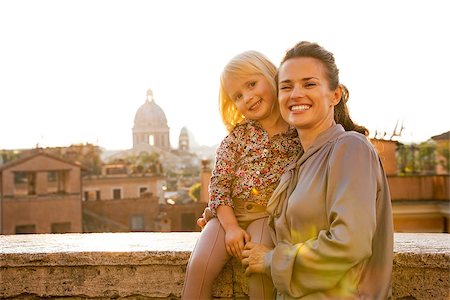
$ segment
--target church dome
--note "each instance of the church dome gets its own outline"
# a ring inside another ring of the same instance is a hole
[[[188,137],[189,133],[188,135],[188,130],[186,126],[182,127],[182,128],[180,132],[180,137]]]
[[[140,106],[135,115],[134,124],[134,128],[141,130],[146,130],[154,128],[162,128],[160,127],[167,128],[167,120],[166,116],[164,112],[160,106],[156,104],[153,98],[153,94],[150,89],[147,93],[147,98],[144,104]]]

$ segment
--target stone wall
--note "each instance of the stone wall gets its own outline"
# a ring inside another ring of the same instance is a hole
[[[183,285],[184,275],[187,262],[199,233],[194,231],[182,233],[127,233],[28,235],[0,235],[0,299],[46,299],[50,298],[85,299],[178,299]],[[449,271],[450,263],[450,234],[400,234],[396,233],[394,251],[393,299],[449,299],[450,295]],[[214,297],[224,299],[246,299],[247,284],[239,263],[232,260],[222,272],[220,282],[215,286]]]

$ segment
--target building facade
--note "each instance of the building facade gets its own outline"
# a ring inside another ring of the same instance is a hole
[[[37,152],[0,166],[0,220],[2,234],[50,233],[82,232],[81,177],[81,170],[79,165],[41,152]]]

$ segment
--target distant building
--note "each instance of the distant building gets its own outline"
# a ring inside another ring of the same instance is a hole
[[[168,170],[177,170],[194,167],[198,170],[199,161],[193,153],[189,152],[189,139],[186,128],[181,130],[179,143],[180,149],[172,149],[169,141],[170,131],[165,113],[161,107],[156,102],[153,96],[153,92],[149,89],[147,92],[147,97],[144,104],[137,109],[134,120],[134,125],[132,130],[133,140],[133,145],[131,149],[126,150],[115,153],[107,158],[108,163],[118,159],[125,159],[131,156],[138,156],[144,153],[156,153],[159,157],[164,173]]]
[[[189,144],[189,136],[188,131],[186,127],[183,127],[180,132],[179,139],[179,143],[178,147],[179,151],[188,152],[189,152],[190,149]]]
[[[83,232],[119,232],[142,231],[197,231],[201,230],[196,225],[196,221],[206,207],[205,203],[186,202],[180,201],[167,203],[165,198],[166,180],[164,176],[147,173],[134,173],[126,163],[117,163],[113,164],[105,164],[102,169],[102,174],[98,176],[87,176],[83,178]]]
[[[35,152],[0,166],[0,234],[48,233],[82,232],[81,177],[81,169],[79,165],[42,152]]]
[[[144,145],[144,149],[148,145],[157,147],[170,152],[170,140],[169,138],[170,132],[165,114],[159,105],[158,106],[153,98],[153,92],[149,89],[147,92],[147,97],[145,103],[141,106],[140,106],[135,115],[133,131],[133,149],[138,150]]]

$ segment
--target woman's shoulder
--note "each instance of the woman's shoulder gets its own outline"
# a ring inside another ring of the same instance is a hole
[[[334,149],[344,149],[349,152],[354,152],[361,151],[365,150],[371,152],[376,153],[376,149],[370,141],[368,137],[362,134],[355,131],[344,131],[335,141]]]
[[[361,143],[370,146],[372,145],[369,139],[364,135],[355,131],[345,131],[336,139],[336,143],[345,144],[357,144]]]

